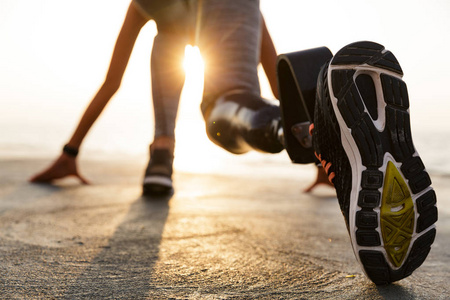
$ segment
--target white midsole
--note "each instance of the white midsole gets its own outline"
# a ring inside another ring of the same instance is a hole
[[[145,185],[158,185],[166,187],[172,187],[172,181],[170,178],[163,176],[154,175],[146,177],[145,176],[143,183]]]

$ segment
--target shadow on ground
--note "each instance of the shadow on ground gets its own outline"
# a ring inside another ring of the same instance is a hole
[[[67,298],[77,297],[84,298],[98,297],[103,298],[138,299],[146,298],[153,287],[150,279],[154,265],[158,261],[161,238],[169,210],[168,202],[172,196],[164,197],[141,197],[132,204],[124,220],[119,226],[102,251],[91,261],[89,265],[69,288],[66,293]]]

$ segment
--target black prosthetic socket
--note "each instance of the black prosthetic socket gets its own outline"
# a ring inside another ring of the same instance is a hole
[[[305,164],[317,161],[315,157],[312,145],[312,139],[309,133],[309,125],[313,122],[316,92],[324,87],[317,87],[317,78],[322,66],[332,58],[332,54],[328,48],[324,47],[283,54],[278,57],[277,68],[277,73],[279,86],[281,114],[284,126],[284,136],[286,149],[293,163],[300,163]]]
[[[208,136],[213,142],[232,153],[241,154],[253,149],[258,151],[272,153],[277,153],[283,150],[284,148],[279,139],[278,132],[281,127],[281,119],[279,107],[271,104],[257,95],[246,93],[236,92],[236,93],[224,95],[217,99],[211,108],[205,113],[206,128]]]

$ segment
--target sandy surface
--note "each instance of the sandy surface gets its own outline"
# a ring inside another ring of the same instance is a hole
[[[122,162],[84,162],[82,166],[85,174],[93,181],[92,185],[82,186],[71,180],[53,186],[28,184],[26,180],[31,174],[47,165],[47,160],[2,160],[0,164],[0,298],[5,299],[67,298],[142,299],[419,299],[448,299],[450,274],[450,177],[432,177],[439,204],[438,235],[427,260],[412,276],[389,286],[378,287],[365,278],[353,255],[345,226],[333,190],[322,188],[313,195],[301,194],[313,173],[311,168],[299,167],[299,177],[292,176],[292,166],[282,167],[276,172],[265,172],[264,166],[258,166],[241,174],[194,174],[178,172],[175,177],[176,190],[173,196],[166,199],[145,199],[140,196],[141,164]]]

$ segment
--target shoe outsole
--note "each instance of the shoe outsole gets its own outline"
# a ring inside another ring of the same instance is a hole
[[[147,196],[156,195],[162,195],[170,193],[173,191],[173,184],[171,179],[165,176],[159,175],[151,175],[153,176],[148,176],[144,178],[143,187],[143,195],[149,195]]]
[[[328,86],[334,112],[340,126],[342,143],[352,167],[352,187],[349,216],[349,229],[354,251],[367,276],[376,284],[388,284],[408,276],[423,263],[429,252],[436,234],[435,224],[437,220],[436,195],[431,186],[431,180],[413,144],[410,127],[409,100],[406,85],[401,78],[403,72],[395,56],[381,45],[370,42],[358,42],[347,46],[340,50],[331,61],[328,70]]]

